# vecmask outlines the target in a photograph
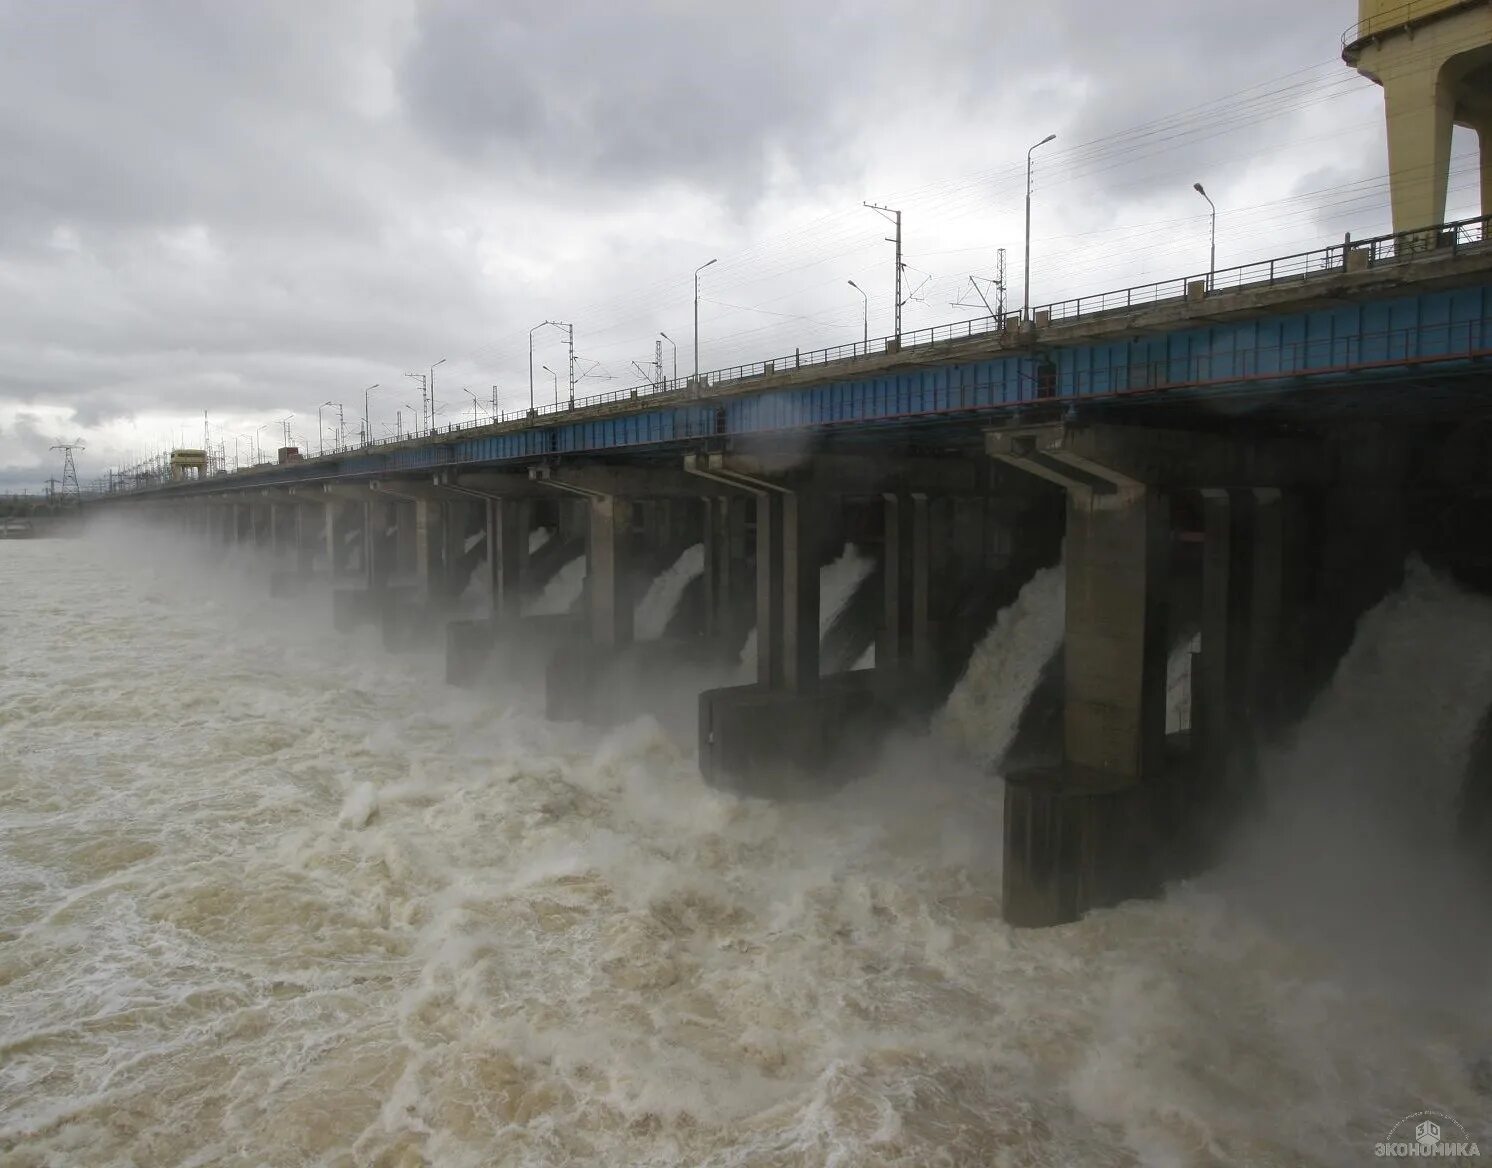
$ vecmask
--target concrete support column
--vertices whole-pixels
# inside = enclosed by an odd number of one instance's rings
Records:
[[[756,582],[757,684],[774,689],[782,684],[783,668],[781,657],[784,581],[782,537],[783,511],[781,493],[763,490],[755,496]]]
[[[447,517],[441,502],[421,498],[413,501],[412,508],[408,509],[401,505],[401,525],[407,514],[412,520],[413,564],[416,581],[421,594],[429,601],[443,601],[447,599],[446,530]]]
[[[1110,493],[1070,484],[1067,515],[1064,764],[1055,770],[1041,768],[1008,776],[1005,801],[1004,918],[1017,926],[1047,926],[1077,919],[1088,910],[1154,891],[1158,884],[1156,818],[1164,759],[1167,577],[1169,524],[1168,502],[1157,488],[1131,482]]]
[[[446,600],[453,602],[464,592],[472,577],[477,550],[475,544],[472,555],[468,555],[467,544],[474,535],[479,543],[485,540],[485,520],[469,499],[449,499],[444,506],[445,518],[443,556],[446,567]]]
[[[783,682],[792,691],[811,690],[817,686],[820,672],[820,579],[819,570],[820,530],[823,517],[821,499],[803,492],[793,492],[782,497],[783,599],[782,637]]]
[[[762,686],[802,692],[816,687],[819,677],[819,538],[821,501],[804,492],[770,489],[757,493],[757,681]]]
[[[928,578],[929,548],[929,500],[925,494],[892,492],[883,495],[883,601],[882,636],[877,648],[876,664],[881,670],[914,671],[922,667],[929,655],[928,647],[930,582]]]
[[[706,635],[716,635],[723,631],[722,582],[727,566],[725,519],[720,503],[725,501],[705,496],[700,501],[703,511],[703,561],[702,584],[704,592],[704,610],[703,625]]]
[[[1304,523],[1298,494],[1275,488],[1253,489],[1254,516],[1252,546],[1251,613],[1249,628],[1248,710],[1258,733],[1267,735],[1276,730],[1298,702],[1302,641],[1300,624],[1302,601]]]
[[[1443,82],[1440,69],[1420,67],[1401,69],[1383,76],[1393,219],[1396,231],[1417,231],[1444,221],[1456,96],[1451,86]]]
[[[417,509],[414,501],[396,498],[390,505],[394,542],[392,575],[402,577],[418,574],[418,542],[417,538],[418,518]]]
[[[879,668],[905,670],[913,667],[915,660],[915,640],[914,627],[915,501],[912,495],[890,493],[884,496],[883,541],[883,598],[884,648],[877,646],[877,664]]]
[[[741,618],[751,597],[751,579],[748,574],[746,525],[750,499],[734,495],[716,496],[702,500],[705,511],[704,536],[704,633],[710,637],[719,637],[734,641],[745,632]]]
[[[587,584],[593,643],[599,647],[614,648],[631,643],[633,636],[633,608],[627,582],[626,542],[629,532],[632,505],[628,501],[612,495],[597,495],[589,499],[589,518]]]
[[[1067,522],[1064,744],[1067,761],[1075,766],[1136,783],[1159,768],[1164,752],[1166,659],[1166,580],[1168,564],[1169,508],[1164,495],[1156,488],[1135,484],[1108,495],[1079,489],[1069,493]]]
[[[343,580],[356,574],[362,567],[361,559],[362,533],[364,517],[358,504],[344,500],[328,497],[323,506],[324,541],[328,571],[333,581]]]
[[[326,508],[306,503],[298,503],[293,508],[296,525],[296,571],[304,579],[309,579],[313,574],[316,561],[323,553],[327,523],[322,513]]]
[[[1056,767],[1040,766],[1008,775],[1005,794],[1004,918],[1017,926],[1045,926],[1075,920],[1091,909],[1155,891],[1160,874],[1156,831],[1165,788],[1165,719],[1170,510],[1164,491],[1072,448],[1066,431],[1053,429],[1029,439],[1019,431],[991,437],[991,452],[1009,464],[1064,487],[1067,497],[1066,513],[1063,762]]]
[[[1482,216],[1492,215],[1492,116],[1474,116],[1468,120],[1478,135],[1480,182],[1480,207]]]
[[[270,503],[268,509],[270,520],[271,550],[276,561],[281,562],[291,559],[295,555],[298,526],[297,509],[294,504]]]
[[[946,500],[935,500],[926,494],[914,493],[911,497],[912,532],[911,537],[912,572],[912,661],[914,669],[921,676],[930,676],[935,664],[935,625],[937,610],[935,597],[940,581],[935,558],[946,559],[947,539],[939,539],[935,526],[947,520]],[[937,556],[939,548],[946,554]]]
[[[386,588],[395,572],[397,552],[397,517],[393,502],[370,498],[364,505],[364,519],[363,546],[365,550],[364,562],[367,585],[370,589]]]
[[[528,595],[529,579],[529,540],[533,506],[530,499],[487,499],[485,508],[487,557],[493,613],[498,619],[517,618]]]
[[[1252,564],[1252,495],[1206,488],[1201,492],[1204,518],[1201,625],[1201,648],[1194,688],[1193,734],[1196,738],[1204,783],[1213,792],[1223,793],[1232,788],[1243,763],[1239,752],[1246,752],[1243,737],[1249,724],[1249,616],[1253,581]]]

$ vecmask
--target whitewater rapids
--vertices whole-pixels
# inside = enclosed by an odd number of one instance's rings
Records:
[[[439,655],[387,656],[374,629],[344,638],[331,631],[326,595],[271,602],[262,564],[190,565],[204,550],[132,538],[0,543],[0,1163],[19,1168],[160,1166],[795,1165],[1330,1165],[1363,1163],[1399,1116],[1433,1105],[1470,1125],[1486,1112],[1464,1073],[1468,1055],[1492,1048],[1486,982],[1453,998],[1362,977],[1307,931],[1270,923],[1267,890],[1233,872],[1055,930],[1014,933],[999,921],[1000,784],[931,741],[895,743],[878,773],[823,802],[776,805],[727,797],[702,785],[689,753],[646,719],[604,735],[545,723],[531,678],[489,695],[446,689]],[[1444,636],[1439,652],[1464,652],[1465,624],[1427,621],[1446,594],[1409,595],[1375,624],[1389,647],[1407,641],[1405,621]],[[1351,683],[1434,687],[1437,679],[1357,671]]]

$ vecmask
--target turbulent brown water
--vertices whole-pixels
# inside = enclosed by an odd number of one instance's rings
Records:
[[[604,734],[542,721],[540,678],[510,677],[500,694],[448,690],[437,655],[387,656],[373,633],[336,636],[325,596],[271,602],[260,568],[147,539],[0,543],[0,1162],[7,1166],[306,1165],[1328,1165],[1364,1163],[1400,1116],[1432,1106],[1473,1127],[1487,1115],[1466,1064],[1492,1047],[1485,955],[1460,934],[1426,937],[1432,951],[1403,978],[1311,921],[1309,882],[1279,895],[1272,881],[1293,838],[1265,821],[1214,877],[1059,929],[1015,933],[999,922],[1000,785],[930,741],[896,743],[877,774],[822,802],[770,806],[705,788],[687,751],[646,720]],[[1409,747],[1459,734],[1468,687],[1492,672],[1404,677],[1405,668],[1492,647],[1486,605],[1420,576],[1363,631],[1376,639],[1345,664],[1320,720],[1338,738],[1381,709],[1363,694],[1429,690],[1399,731],[1420,791],[1450,782],[1455,742],[1418,756]],[[1051,638],[1010,636],[1034,658],[1021,665],[987,644],[977,660],[1030,684]],[[1020,602],[1033,620],[1053,611],[1060,583],[1052,577]],[[1343,767],[1351,755],[1316,752],[1309,773]],[[1434,895],[1473,898],[1449,878]],[[964,733],[978,705],[955,706]],[[1383,946],[1416,943],[1396,926]]]

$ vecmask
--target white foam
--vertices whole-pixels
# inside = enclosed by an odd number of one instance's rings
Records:
[[[338,818],[343,825],[354,828],[366,827],[378,810],[378,797],[376,789],[371,782],[360,782],[352,789],[344,800]]]
[[[974,651],[963,674],[934,723],[934,733],[978,761],[996,765],[1014,740],[1021,716],[1044,667],[1061,645],[1064,627],[1065,570],[1061,564],[1037,572],[999,616]]]
[[[653,640],[662,636],[689,583],[704,571],[704,549],[702,544],[695,544],[685,549],[674,563],[655,578],[636,608],[634,618],[634,635],[637,640]]]
[[[819,623],[821,640],[876,562],[851,543],[846,543],[840,555],[820,569],[820,610]],[[736,672],[736,684],[747,684],[756,681],[757,655],[757,631],[753,626],[742,648]]]
[[[488,1164],[916,1164],[1357,1163],[1389,1122],[1426,1100],[1472,1123],[1486,1105],[1467,1085],[1465,1051],[1492,1033],[1477,999],[1450,993],[1437,950],[1465,962],[1466,923],[1422,913],[1420,961],[1437,985],[1416,998],[1360,989],[1333,964],[1319,932],[1276,931],[1230,905],[1248,889],[1238,874],[1046,932],[1014,933],[999,922],[1000,786],[977,767],[957,768],[927,740],[892,744],[876,774],[821,799],[773,805],[706,788],[682,745],[647,718],[602,734],[555,726],[486,692],[445,690],[438,659],[384,654],[375,630],[340,637],[328,626],[326,593],[274,602],[251,557],[211,568],[192,546],[130,532],[119,543],[18,542],[0,549],[0,595],[25,617],[8,629],[0,687],[0,935],[0,1155],[38,1163]],[[1442,799],[1467,718],[1450,707],[1488,681],[1474,662],[1486,609],[1435,584],[1361,639],[1319,724],[1426,770],[1399,776],[1409,811]],[[1393,747],[1394,722],[1430,753]],[[1326,837],[1325,858],[1344,863],[1338,839]],[[1402,943],[1396,920],[1379,948]]]
[[[539,596],[528,605],[525,614],[534,616],[549,615],[562,615],[570,612],[581,597],[587,573],[587,558],[582,554],[565,563],[547,583]]]

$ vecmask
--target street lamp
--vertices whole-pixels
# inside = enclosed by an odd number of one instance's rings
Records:
[[[554,403],[556,410],[558,406],[558,392],[557,388],[558,378],[558,374],[546,365],[540,367],[545,371],[550,372],[554,380]]]
[[[322,413],[325,407],[336,404],[336,403],[329,400],[318,406],[318,455],[324,455],[324,432],[322,420]]]
[[[366,388],[364,392],[365,404],[363,435],[363,442],[364,446],[371,444],[372,438],[370,426],[369,405],[369,394],[372,389],[379,388],[379,384],[375,384]]]
[[[860,293],[863,299],[863,343],[866,351],[868,354],[868,296],[863,289],[852,280],[847,280],[848,285]]]
[[[672,364],[673,372],[673,381],[677,382],[678,378],[677,365],[677,344],[664,332],[660,331],[659,336],[671,345],[673,352],[673,360]]]
[[[430,415],[430,430],[434,431],[434,419],[436,411],[435,388],[435,368],[440,364],[445,363],[445,357],[432,364],[429,371],[428,392]]]
[[[409,403],[404,403],[404,408],[408,410],[418,418],[422,420],[423,414],[423,406],[418,410]],[[402,419],[396,417],[396,428],[402,428]],[[410,437],[418,437],[419,431],[417,426]]]
[[[472,393],[468,387],[463,387],[463,391],[473,400],[473,426],[475,427],[479,424],[478,419],[478,400],[475,394]]]
[[[255,463],[257,465],[263,461],[262,456],[262,447],[259,440],[259,433],[270,424],[265,422],[256,429],[254,437]]]
[[[718,257],[712,259],[695,270],[694,275],[694,377],[697,381],[699,374],[699,273],[717,262]]]
[[[1032,157],[1036,149],[1056,139],[1056,134],[1050,134],[1028,150],[1025,214],[1024,294],[1022,319],[1024,323],[1030,320],[1030,261],[1032,182]]]
[[[534,395],[533,339],[535,332],[551,323],[547,320],[535,326],[529,330],[529,372],[530,406],[531,411],[535,408]]]
[[[1211,210],[1210,247],[1210,256],[1207,289],[1210,293],[1213,289],[1216,261],[1216,206],[1199,181],[1193,184],[1195,190],[1207,201]]]

